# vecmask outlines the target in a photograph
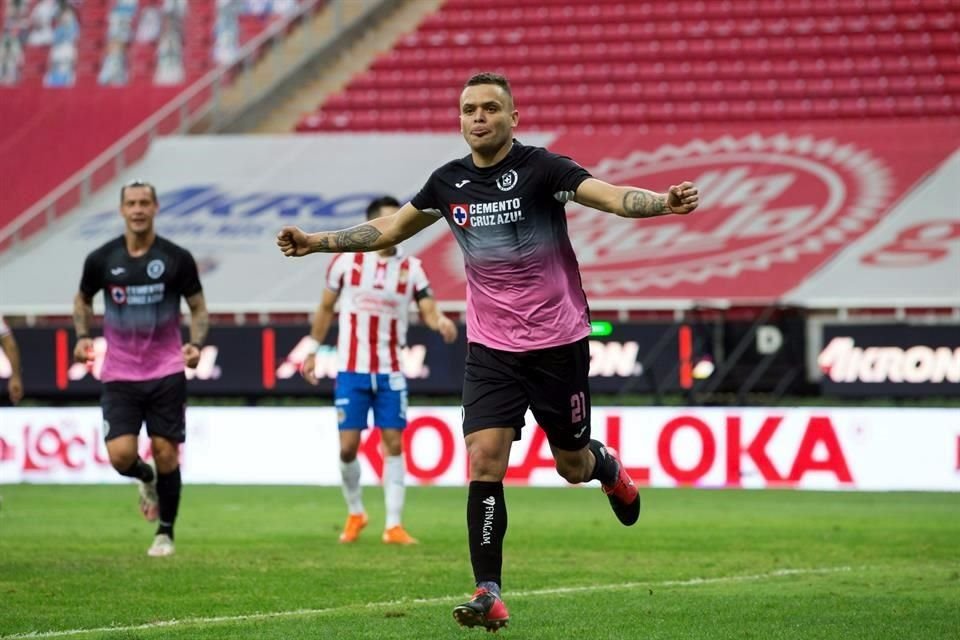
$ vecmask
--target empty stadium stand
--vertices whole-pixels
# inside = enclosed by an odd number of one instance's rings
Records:
[[[268,10],[252,13],[246,0],[224,4],[208,0],[187,3],[182,0],[95,0],[63,3],[58,0],[0,0],[0,22],[7,51],[18,47],[22,54],[6,69],[0,64],[0,165],[0,175],[4,175],[4,194],[0,210],[0,229],[139,124],[196,79],[223,62],[279,15],[269,10],[270,3],[259,2]],[[106,55],[113,50],[120,55],[121,72],[108,83],[101,76]],[[159,60],[165,52],[174,56],[175,74],[158,74]],[[50,81],[53,59],[72,60],[72,68]],[[70,31],[59,25],[64,13],[70,13]],[[50,34],[41,34],[48,10]],[[169,48],[163,51],[164,34],[169,30]],[[225,7],[232,7],[234,12],[224,15]],[[58,46],[63,56],[53,55]],[[227,43],[218,47],[218,39]]]
[[[297,131],[377,130],[450,130],[460,85],[472,73],[488,69],[503,72],[513,81],[525,129],[598,128],[652,124],[752,121],[960,116],[960,5],[954,0],[681,0],[661,2],[526,0],[486,0],[481,7],[468,0],[449,0],[394,49],[380,56],[369,69],[299,122]]]

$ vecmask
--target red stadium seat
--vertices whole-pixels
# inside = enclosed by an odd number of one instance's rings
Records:
[[[514,81],[525,127],[565,127],[591,129],[653,123],[691,123],[765,119],[887,118],[958,115],[960,60],[960,20],[954,0],[750,0],[666,0],[652,4],[619,0],[486,0],[482,5],[466,0],[449,0],[323,106],[323,115],[309,114],[298,129],[314,131],[317,126],[354,130],[451,130],[455,117],[443,105],[455,105],[462,80],[483,67],[502,71]],[[210,30],[195,30],[191,37],[209,44]],[[207,16],[215,15],[207,3],[199,3]],[[260,19],[243,18],[246,30]]]

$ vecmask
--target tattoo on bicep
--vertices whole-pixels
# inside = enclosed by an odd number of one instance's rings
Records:
[[[623,207],[628,217],[641,218],[656,216],[661,215],[667,212],[665,199],[655,194],[639,190],[631,190],[624,195],[623,202]]]
[[[366,251],[371,249],[378,238],[382,235],[380,231],[371,225],[367,224],[363,224],[343,231],[340,231],[335,234],[338,250],[343,251]]]

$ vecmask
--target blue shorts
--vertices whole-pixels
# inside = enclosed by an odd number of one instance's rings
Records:
[[[373,409],[373,425],[381,428],[402,429],[406,427],[407,395],[406,379],[401,372],[381,374],[338,372],[335,387],[335,401],[339,430],[361,430],[368,427],[370,410]]]

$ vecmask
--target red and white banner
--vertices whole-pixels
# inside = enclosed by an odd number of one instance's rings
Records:
[[[702,204],[694,214],[643,220],[623,219],[575,205],[568,205],[568,227],[577,252],[585,290],[593,303],[604,300],[722,300],[746,302],[778,300],[859,239],[871,235],[897,203],[909,193],[922,177],[936,170],[960,144],[960,127],[955,124],[875,124],[865,125],[790,125],[739,126],[670,133],[562,134],[550,143],[551,150],[571,156],[598,178],[616,184],[637,186],[659,191],[687,179],[700,188]],[[451,235],[441,235],[422,254],[439,299],[462,299],[465,279],[458,247]],[[884,225],[884,237],[917,236],[956,242],[949,230],[928,227],[951,219],[960,225],[960,205],[955,195],[934,207],[906,210],[894,227]],[[887,298],[907,300],[925,294],[926,282],[912,278],[910,287],[881,289]],[[861,292],[858,281],[833,278],[823,284],[831,294],[839,290],[850,296]],[[934,274],[924,272],[934,288],[925,298],[937,304],[943,287]],[[929,262],[943,280],[948,280],[948,263]],[[960,166],[952,166],[944,177],[952,186],[960,177]],[[960,288],[953,288],[953,300],[960,300]]]
[[[915,490],[960,491],[960,412],[945,409],[594,408],[593,436],[618,449],[633,478],[641,485],[663,487],[673,486],[866,490]],[[181,454],[184,479],[187,483],[339,485],[338,441],[333,408],[199,408],[188,409],[188,438]],[[88,483],[127,482],[111,469],[100,436],[101,415],[97,408],[53,409],[0,409],[0,483]],[[459,408],[412,408],[405,438],[409,485],[466,485],[467,463],[461,434]],[[565,486],[565,482],[556,474],[545,435],[529,420],[521,441],[514,444],[506,479],[508,483],[539,486]],[[359,455],[365,484],[379,484],[382,461],[377,430],[366,430]],[[141,442],[144,457],[149,455],[145,440]]]
[[[957,193],[957,185],[960,180],[960,151],[957,151],[918,186],[907,194],[874,229],[842,251],[823,268],[808,278],[785,298],[790,303],[808,307],[853,307],[910,306],[927,307],[960,306],[960,197]],[[960,148],[960,140],[955,140],[954,145]]]
[[[594,306],[684,306],[697,301],[768,302],[788,298],[792,303],[936,306],[960,305],[956,274],[960,261],[960,207],[954,186],[960,181],[960,156],[947,160],[960,146],[960,125],[955,121],[926,122],[800,123],[629,131],[616,135],[517,131],[520,140],[571,156],[601,180],[659,190],[683,180],[693,180],[701,190],[701,206],[695,214],[634,221],[569,204],[568,225],[581,267],[584,288]],[[340,229],[362,221],[368,200],[385,192],[410,199],[439,165],[468,152],[462,137],[452,130],[449,134],[312,134],[308,136],[195,136],[160,138],[138,164],[96,193],[89,202],[30,241],[29,251],[9,251],[0,265],[0,314],[69,314],[85,254],[122,231],[116,200],[120,185],[131,177],[150,176],[161,194],[157,231],[192,250],[200,266],[209,306],[216,311],[312,311],[320,297],[328,257],[284,260],[275,246],[275,234],[286,223],[311,230]],[[422,258],[439,301],[465,301],[463,257],[445,223],[437,223],[407,241],[406,249]],[[370,172],[368,159],[375,156],[390,171]]]

